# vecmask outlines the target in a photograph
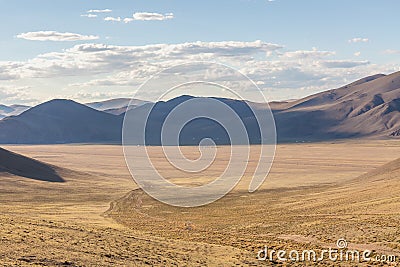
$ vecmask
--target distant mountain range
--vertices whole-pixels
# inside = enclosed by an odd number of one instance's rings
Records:
[[[364,78],[345,86],[306,97],[302,99],[288,102],[274,102],[270,103],[276,123],[278,142],[318,141],[351,138],[381,138],[400,137],[400,71],[389,75],[380,74]],[[91,103],[85,105],[69,100],[53,100],[29,109],[16,116],[6,117],[0,121],[0,143],[35,144],[70,143],[121,143],[121,131],[123,119],[131,99],[113,99],[107,101]],[[160,145],[160,138],[161,126],[169,112],[181,103],[195,97],[189,96],[183,96],[164,102],[151,103],[146,101],[134,100],[128,110],[130,117],[138,120],[150,109],[152,109],[148,122],[146,143],[150,145]],[[189,145],[196,144],[205,137],[211,138],[219,144],[226,144],[230,142],[226,132],[219,124],[206,119],[198,119],[191,122],[183,128],[180,138],[180,143]],[[259,143],[260,135],[257,123],[249,107],[261,111],[266,108],[264,104],[253,103],[244,101],[216,98],[228,105],[234,110],[242,120],[248,132],[251,143]]]
[[[30,108],[29,106],[21,105],[14,105],[8,106],[4,105],[0,105],[0,119],[1,119],[8,116],[18,115],[23,112]]]
[[[115,115],[119,115],[126,112],[127,108],[131,109],[150,102],[141,100],[126,98],[117,98],[108,100],[95,102],[85,103],[85,105],[94,109]],[[31,108],[30,106],[22,105],[14,105],[8,106],[0,104],[0,119],[11,116],[16,116]]]
[[[127,125],[136,126],[140,129],[143,129],[142,123],[146,121],[146,139],[145,143],[148,145],[161,145],[161,135],[163,124],[172,110],[182,103],[193,99],[197,99],[196,106],[191,106],[190,110],[186,110],[195,116],[205,110],[209,110],[212,115],[218,114],[218,110],[210,110],[209,102],[200,100],[208,100],[205,98],[200,98],[187,95],[184,95],[165,102],[161,101],[154,104],[149,103],[128,111],[129,115],[127,121]],[[179,143],[183,145],[196,145],[205,138],[211,139],[217,144],[221,145],[230,143],[230,138],[226,130],[218,123],[212,120],[204,118],[196,118],[188,123],[183,127],[179,137]],[[254,115],[250,107],[251,102],[222,98],[213,98],[229,106],[241,119],[247,131],[250,143],[260,143],[260,131]],[[128,142],[135,144],[143,144],[142,131],[136,131],[133,126],[132,129],[128,129],[131,135]],[[169,126],[173,129],[179,129],[183,126],[178,124]],[[236,118],[228,118],[228,121],[232,121],[231,125],[234,125]],[[164,145],[173,145],[175,140],[170,143],[163,142]],[[237,144],[245,144],[243,141]]]
[[[82,104],[69,100],[51,100],[51,101],[41,104],[30,109],[17,116],[6,117],[0,121],[0,143],[31,144],[75,143],[98,143],[119,142],[121,134],[122,117],[117,116],[93,109]]]
[[[87,103],[85,105],[92,108],[97,110],[106,112],[111,114],[118,115],[125,113],[129,106],[129,110],[134,108],[150,102],[136,99],[124,98],[116,98],[118,99],[113,99],[104,101]]]

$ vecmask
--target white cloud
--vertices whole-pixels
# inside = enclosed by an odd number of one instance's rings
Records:
[[[1,104],[29,103],[36,102],[36,100],[29,97],[27,93],[28,89],[31,87],[27,86],[23,86],[19,87],[15,86],[0,86],[0,96]]]
[[[113,11],[110,9],[90,9],[92,10],[88,10],[87,13],[109,13]]]
[[[0,80],[4,81],[9,80],[15,80],[19,78],[20,76],[19,70],[17,69],[24,65],[23,64],[18,62],[4,61],[6,62],[0,62]]]
[[[161,14],[159,13],[141,12],[137,12],[132,15],[132,17],[123,18],[119,17],[108,17],[103,20],[108,21],[115,21],[119,22],[124,21],[122,22],[129,23],[135,21],[160,21],[172,19],[174,18],[174,14],[172,13]]]
[[[132,18],[124,18],[123,21],[125,23],[129,23],[135,20]]]
[[[384,51],[384,54],[393,55],[400,54],[400,50],[398,50],[388,49]]]
[[[215,60],[216,58],[230,60],[241,60],[248,56],[261,54],[261,55],[281,49],[280,45],[267,43],[259,41],[253,42],[199,42],[175,44],[160,44],[140,46],[116,46],[100,44],[85,44],[77,45],[60,53],[49,53],[41,55],[32,60],[25,67],[31,75],[35,77],[74,76],[119,73],[115,79],[111,79],[111,83],[115,85],[130,85],[132,80],[139,81],[148,77],[166,67],[180,63],[196,60]],[[106,86],[111,85],[102,77],[84,85],[97,85]]]
[[[40,41],[75,41],[94,40],[99,39],[99,37],[98,36],[90,35],[83,35],[75,33],[71,33],[67,32],[63,33],[54,31],[39,31],[35,32],[32,32],[22,33],[18,35],[17,34],[17,38],[29,40]]]
[[[326,57],[335,55],[337,53],[333,51],[320,51],[315,48],[311,49],[313,50],[304,50],[290,51],[285,53],[280,56],[287,59],[309,59],[314,60]]]
[[[359,57],[361,54],[361,52],[357,51],[359,52],[355,52],[354,55],[354,56]]]
[[[104,18],[105,21],[109,21],[120,22],[122,21],[121,17],[108,17]]]
[[[174,14],[172,13],[161,14],[157,13],[141,12],[137,12],[133,14],[133,19],[136,20],[148,21],[149,20],[163,20],[172,19],[174,18]]]
[[[24,85],[30,85],[38,81],[38,87],[42,83],[53,87],[62,86],[65,80],[58,85],[57,81],[67,78],[70,84],[81,84],[87,86],[133,86],[139,84],[152,75],[163,69],[177,64],[194,61],[213,61],[217,60],[223,62],[247,62],[253,57],[263,57],[270,52],[274,54],[284,46],[259,41],[247,42],[223,41],[225,42],[195,42],[175,44],[159,44],[140,46],[120,46],[100,44],[80,44],[59,52],[53,52],[42,54],[23,62],[0,62],[0,79],[20,82]]]
[[[95,14],[84,14],[80,16],[82,17],[95,18],[99,16]]]
[[[76,99],[89,99],[94,101],[97,100],[109,99],[114,98],[125,97],[130,96],[130,93],[132,92],[92,92],[82,91],[82,90],[70,96],[69,97],[69,98]]]
[[[9,83],[32,86],[32,90],[43,99],[49,96],[56,97],[52,90],[57,87],[58,97],[74,96],[78,92],[98,92],[108,94],[112,92],[131,92],[151,76],[169,67],[184,63],[199,61],[210,61],[223,63],[237,68],[259,84],[262,89],[268,91],[272,99],[281,99],[290,96],[303,95],[337,87],[362,77],[378,73],[389,73],[398,69],[398,65],[383,65],[379,66],[366,61],[359,61],[342,59],[333,51],[308,50],[282,51],[284,47],[278,44],[273,44],[261,41],[246,42],[230,41],[220,42],[192,42],[173,44],[156,44],[140,46],[123,46],[89,43],[76,45],[62,51],[42,54],[24,62],[0,62],[0,78]],[[206,74],[214,79],[219,78],[234,83],[235,79],[222,73],[210,72]],[[197,72],[184,65],[178,72]],[[93,96],[80,94],[80,98],[88,100]],[[154,92],[148,92],[149,96],[154,95],[161,88],[156,88]]]
[[[329,61],[322,61],[321,60],[320,65],[327,68],[353,68],[359,66],[371,64],[370,63],[369,61],[360,61],[342,60],[331,60]]]
[[[0,87],[0,98],[2,101],[3,102],[9,100],[11,97],[12,99],[15,98],[18,94],[18,92],[17,91],[8,89],[9,88]]]
[[[15,75],[8,73],[0,73],[0,80],[13,80],[19,78],[17,77],[19,76]]]
[[[357,37],[359,38],[353,38],[347,41],[350,43],[354,43],[365,42],[369,42],[369,39],[367,38],[361,38]]]

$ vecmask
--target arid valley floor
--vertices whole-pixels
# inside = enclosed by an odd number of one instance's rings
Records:
[[[108,145],[78,145],[4,146],[9,150],[60,167],[59,174],[67,181],[63,183],[44,182],[0,173],[0,266],[139,266],[143,265],[166,266],[267,266],[272,265],[325,266],[388,265],[383,263],[309,262],[304,263],[257,261],[257,252],[265,246],[272,249],[322,249],[330,246],[335,247],[336,239],[345,238],[352,249],[371,250],[376,254],[400,256],[400,161],[400,143],[396,140],[378,141],[370,140],[328,143],[279,144],[270,174],[259,191],[249,194],[246,189],[255,160],[249,159],[249,170],[240,184],[227,196],[213,204],[196,208],[178,208],[165,205],[153,200],[137,188],[125,164],[121,146]],[[204,173],[190,177],[173,172],[168,175],[174,182],[188,184],[208,181],[221,170],[224,161],[217,158],[216,165]],[[197,147],[187,147],[183,149],[190,158],[198,155]],[[218,154],[221,158],[228,157],[228,147],[218,147]],[[158,167],[168,169],[160,156]],[[153,147],[151,151],[156,156],[160,148]]]

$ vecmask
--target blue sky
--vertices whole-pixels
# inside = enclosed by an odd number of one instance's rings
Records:
[[[275,100],[301,97],[309,94],[339,86],[358,78],[375,73],[389,73],[399,70],[400,51],[398,30],[400,1],[312,1],[266,0],[168,1],[164,0],[120,1],[87,0],[83,1],[27,1],[9,1],[1,1],[0,46],[0,103],[25,103],[32,104],[54,98],[72,98],[82,102],[116,97],[129,96],[149,76],[166,67],[192,60],[210,60],[236,67],[255,81]],[[91,10],[105,12],[87,12]],[[101,50],[108,50],[102,54]]]

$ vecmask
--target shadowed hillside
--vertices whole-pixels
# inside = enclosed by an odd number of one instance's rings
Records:
[[[0,148],[0,173],[7,173],[31,179],[44,181],[51,182],[64,182],[64,180],[57,172],[55,167],[33,159],[11,152]]]
[[[17,144],[22,143],[38,144],[67,143],[85,143],[120,142],[122,119],[117,116],[95,110],[86,106],[70,100],[52,100],[32,108],[18,116],[8,117],[0,121],[0,143],[13,143]]]
[[[141,131],[135,132],[133,126],[139,126],[138,129],[141,129],[139,125],[143,127],[143,122],[146,122],[146,144],[151,145],[161,145],[161,134],[164,123],[169,115],[177,107],[183,103],[195,99],[195,105],[192,105],[190,111],[193,118],[198,114],[203,114],[204,110],[208,110],[214,115],[220,112],[216,107],[210,107],[207,98],[188,96],[190,95],[184,95],[167,101],[160,101],[155,104],[151,103],[138,107],[127,112],[129,116],[125,117],[125,126],[132,127],[132,131],[131,140],[137,140],[139,145],[142,141]],[[217,144],[221,145],[230,144],[231,140],[225,128],[228,125],[222,125],[209,118],[201,117],[189,121],[181,130],[178,142],[182,145],[197,145],[205,138],[210,138]],[[244,101],[222,98],[212,98],[221,102],[221,106],[224,105],[229,106],[238,116],[242,120],[247,132],[250,143],[256,144],[259,143],[261,138],[258,123],[255,119],[253,112],[248,103]],[[227,119],[233,125],[237,124],[236,118],[232,117]],[[178,129],[182,126],[178,124],[173,127]],[[179,120],[171,120],[170,123],[174,123]],[[138,138],[133,138],[133,134],[138,135]],[[164,142],[163,145],[170,145],[174,143],[169,144]]]

